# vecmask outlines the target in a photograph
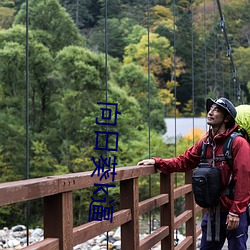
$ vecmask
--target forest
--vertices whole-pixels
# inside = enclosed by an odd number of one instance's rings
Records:
[[[166,131],[164,117],[205,117],[205,98],[224,96],[232,100],[235,105],[250,102],[250,73],[249,68],[250,46],[250,2],[246,0],[220,0],[222,7],[230,48],[228,48],[222,30],[222,25],[216,0],[147,0],[28,0],[1,0],[0,5],[0,178],[1,183],[24,179],[94,170],[92,157],[99,158],[100,152],[94,149],[96,141],[96,131],[101,130],[106,131],[107,126],[100,127],[96,123],[96,118],[101,116],[101,103],[116,103],[119,113],[116,126],[108,126],[110,131],[119,133],[118,149],[109,153],[109,157],[117,157],[117,167],[134,165],[142,159],[156,156],[169,158],[181,153],[202,135],[197,130],[193,139],[192,133],[177,139],[177,146],[163,141],[162,136]],[[19,205],[0,207],[0,227],[14,225],[25,220],[24,204]],[[86,220],[87,211],[90,201],[90,190],[74,192],[75,220],[76,226]],[[30,206],[30,224],[41,225],[42,201],[34,201]],[[148,179],[140,179],[141,200],[148,194]],[[155,178],[152,182],[152,192],[156,192],[160,182]],[[233,54],[234,65],[237,70],[236,76],[228,57]],[[181,182],[181,178],[176,178],[176,186]],[[114,190],[113,197],[118,194]]]

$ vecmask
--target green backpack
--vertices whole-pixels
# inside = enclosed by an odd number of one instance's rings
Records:
[[[239,132],[243,133],[242,134],[248,141],[249,143],[250,133],[250,105],[240,105],[236,107],[237,114],[235,120],[236,122],[239,126]]]

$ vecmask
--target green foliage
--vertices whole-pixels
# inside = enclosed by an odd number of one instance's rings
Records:
[[[121,61],[123,57],[124,53],[124,49],[129,43],[128,38],[132,31],[134,22],[130,19],[126,17],[121,19],[115,18],[109,18],[106,22],[107,22],[106,27],[108,35],[106,43],[108,43],[108,47],[105,46],[105,42],[103,40],[105,23],[105,20],[101,20],[98,24],[99,25],[95,26],[87,36],[88,47],[92,50],[95,51],[105,52],[108,48],[108,54],[113,57],[117,58]]]
[[[150,79],[147,78],[149,77],[145,74],[140,66],[132,63],[126,64],[121,67],[119,76],[117,77],[117,81],[120,86],[127,91],[129,95],[133,96],[137,100],[141,110],[140,111],[142,115],[143,119],[142,123],[147,123],[149,116],[149,108],[150,110],[150,120],[152,127],[158,131],[163,131],[165,126],[163,121],[164,117],[164,107],[162,102],[158,96],[158,88],[157,90],[155,79],[153,75],[150,75]],[[150,102],[150,108],[149,105],[149,100]]]
[[[154,62],[151,66],[151,72],[157,75],[161,74],[164,70],[167,70],[172,67],[172,61],[170,57],[172,56],[173,51],[168,40],[167,39],[163,37],[159,37],[159,35],[157,34],[151,33],[150,36],[150,57],[153,62]],[[139,63],[145,70],[147,72],[148,63],[147,58],[148,60],[148,35],[143,35],[138,44],[132,44],[128,45],[125,49],[125,53],[124,62],[127,63],[136,62],[134,63]]]
[[[29,21],[30,19],[29,28],[32,30],[36,31],[36,35],[37,39],[53,51],[58,51],[66,46],[73,45],[83,45],[83,39],[71,18],[64,8],[60,5],[58,0],[42,0],[38,2],[34,0],[30,0],[29,3]],[[19,24],[26,25],[26,7],[24,3],[15,18],[14,25]]]
[[[0,113],[0,133],[1,149],[0,153],[1,157],[0,163],[1,161],[0,182],[12,181],[22,179],[25,177],[25,130],[24,125],[18,114],[14,108],[9,108]]]
[[[248,99],[245,101],[248,102],[249,100],[249,98],[250,88],[248,87],[249,83],[250,75],[249,69],[250,65],[249,60],[250,52],[250,48],[248,48],[240,47],[236,49],[234,53],[235,55],[235,62],[236,66],[239,70],[238,69],[238,73],[241,77],[240,81],[247,83],[247,85],[245,86],[243,86],[244,91],[248,97]]]
[[[13,23],[14,16],[14,12],[15,12],[13,8],[3,7],[0,6],[0,30],[1,28],[6,29],[10,27],[11,27],[12,21]]]
[[[152,8],[150,15],[150,19],[154,30],[155,30],[160,26],[173,30],[173,12],[168,8],[162,5],[157,5],[153,7]]]
[[[92,27],[97,24],[98,20],[100,19],[101,5],[98,0],[86,0],[82,1],[68,0],[60,0],[61,4],[65,7],[70,14],[76,25],[78,27],[81,29],[83,28],[87,28]]]
[[[24,46],[21,45],[15,42],[11,42],[7,43],[2,43],[3,47],[0,50],[0,80],[3,84],[4,96],[7,100],[4,101],[5,105],[9,97],[14,98],[10,100],[12,106],[18,107],[19,110],[21,110],[22,102],[20,99],[19,93],[24,93],[22,83],[25,82],[25,74],[24,76],[25,68],[25,59]]]
[[[150,35],[145,35],[141,37],[139,43],[135,44],[129,44],[125,49],[124,64],[133,63],[141,65],[145,73],[149,71],[154,75],[158,86],[160,88],[160,92],[164,91],[164,95],[159,94],[159,95],[164,103],[166,99],[173,99],[170,92],[165,91],[167,78],[172,77],[173,68],[175,68],[175,73],[178,77],[183,70],[183,64],[180,59],[181,58],[175,60],[178,61],[178,67],[174,67],[173,54],[173,48],[170,44],[169,40],[165,37],[161,37],[155,33],[150,33]],[[150,42],[150,48],[147,47]]]
[[[48,150],[46,144],[45,146],[44,142],[33,141],[32,144],[31,151],[33,152],[33,156],[31,161],[30,163],[31,167],[30,168],[30,177],[40,177],[52,175],[54,174],[55,159],[53,158],[51,154]]]

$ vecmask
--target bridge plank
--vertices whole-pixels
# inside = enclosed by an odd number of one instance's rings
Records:
[[[123,209],[113,214],[113,221],[111,224],[110,221],[105,220],[103,221],[93,221],[80,226],[74,228],[73,231],[73,239],[74,245],[76,245],[86,241],[117,227],[124,224],[125,223],[131,221],[131,210],[129,209]]]
[[[185,185],[175,188],[174,193],[174,199],[176,199],[183,195],[184,195],[188,193],[192,192],[192,185],[190,184],[185,184]]]
[[[95,175],[91,178],[92,171],[85,172],[81,172],[72,174],[68,174],[56,176],[50,176],[41,178],[37,178],[17,181],[5,183],[0,183],[0,206],[31,200],[45,197],[60,193],[91,187],[96,183],[100,182],[98,177]],[[132,166],[128,167],[116,168],[116,173],[115,182],[136,178],[140,176],[147,176],[153,174],[157,172],[154,166]],[[103,179],[101,184],[110,183],[110,179]]]
[[[45,177],[43,178],[38,178],[26,180],[14,181],[15,182],[1,183],[0,186],[0,206],[21,202],[34,199],[40,198],[58,193],[58,183],[57,178],[49,178]]]
[[[169,198],[168,194],[160,194],[160,195],[150,198],[139,203],[139,215],[142,215],[152,210],[165,204],[169,202]]]
[[[162,226],[154,232],[149,235],[142,240],[140,242],[140,250],[146,250],[150,249],[156,244],[163,239],[169,235],[169,227],[167,226]]]
[[[22,248],[24,250],[59,250],[59,239],[55,238],[46,238],[48,239],[44,239],[43,241],[32,244],[26,247]]]
[[[186,222],[191,218],[192,218],[192,210],[188,210],[184,212],[174,219],[174,229],[177,229],[178,228]]]
[[[191,246],[193,242],[193,237],[191,236],[189,236],[187,237],[175,247],[175,250],[178,250],[187,249]]]

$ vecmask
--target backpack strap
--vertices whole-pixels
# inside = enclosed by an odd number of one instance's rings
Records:
[[[206,159],[207,144],[206,143],[202,142],[202,151],[200,157],[200,162],[207,162],[205,161]]]
[[[238,132],[232,132],[226,139],[223,146],[223,152],[225,159],[227,162],[231,170],[232,170],[233,164],[232,147],[233,140],[238,136],[242,136],[242,133]],[[201,157],[200,155],[201,162],[205,162],[206,160],[206,156],[207,144],[203,142],[202,144],[202,148]],[[213,160],[218,161],[225,160],[222,158],[216,158]]]
[[[242,136],[242,134],[238,132],[233,132],[227,137],[225,142],[223,146],[223,152],[225,159],[227,162],[229,166],[231,171],[233,170],[233,163],[232,148],[232,144],[234,139],[238,136]],[[226,190],[225,188],[224,194],[226,194],[232,201],[234,198],[234,185],[232,179],[232,174],[231,174],[229,182],[227,185]]]
[[[234,139],[238,136],[242,136],[242,134],[238,132],[234,132],[232,133],[227,137],[225,142],[223,146],[223,153],[225,157],[225,159],[229,165],[229,166],[232,171],[233,166],[233,162],[232,149],[232,143]]]
[[[209,162],[212,161],[210,162],[215,161],[213,162],[223,161],[225,160],[225,156],[223,157],[210,158],[206,158],[206,153],[208,144],[203,142],[202,143],[202,149],[200,157],[200,162],[203,163]]]

